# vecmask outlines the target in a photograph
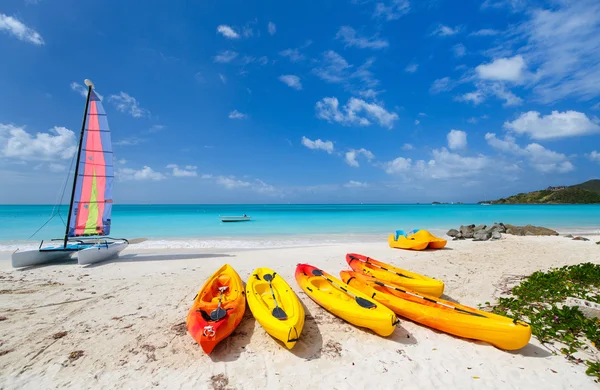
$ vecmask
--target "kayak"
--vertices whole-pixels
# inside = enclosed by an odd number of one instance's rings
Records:
[[[441,249],[445,247],[447,243],[447,240],[437,237],[432,234],[426,230],[420,230],[416,229],[408,235],[407,239],[413,238],[420,241],[428,241],[428,249]]]
[[[506,350],[517,350],[528,344],[531,336],[531,328],[528,324],[505,317],[448,301],[429,295],[416,292],[379,281],[375,278],[351,271],[341,271],[340,276],[343,281],[386,306],[399,315],[426,326],[460,337],[488,342],[496,347]]]
[[[303,306],[294,292],[285,280],[274,271],[268,268],[257,268],[252,274],[246,284],[246,296],[249,307],[254,317],[271,336],[283,342],[288,349],[292,349],[298,340],[304,326],[305,314]]]
[[[417,240],[415,237],[409,238],[401,234],[390,234],[388,237],[388,243],[391,248],[411,250],[422,250],[426,249],[429,244],[429,241]]]
[[[240,323],[244,314],[246,302],[242,280],[237,273],[229,264],[225,264],[208,279],[195,297],[194,302],[188,313],[186,322],[188,331],[193,338],[200,344],[205,353],[210,354],[218,343],[231,334]]]
[[[392,334],[399,321],[394,313],[384,305],[378,303],[358,290],[349,286],[321,270],[308,264],[298,264],[296,269],[295,276],[297,282],[307,295],[318,304],[333,314],[357,326],[367,328],[382,336],[388,336]]]
[[[395,267],[389,264],[384,263],[360,254],[350,253],[346,255],[346,260],[349,266],[355,271],[363,274],[372,276],[382,281],[390,282],[394,284],[408,288],[415,291],[431,295],[438,297],[442,295],[444,290],[444,282],[419,274]]]

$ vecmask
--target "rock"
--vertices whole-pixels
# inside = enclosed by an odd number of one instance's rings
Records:
[[[596,318],[600,319],[600,304],[586,300],[581,299],[572,297],[567,297],[564,303],[564,306],[573,307],[578,307],[581,312],[583,313],[585,317],[590,318]]]
[[[481,224],[477,226],[474,229],[475,232],[482,230],[485,230],[486,229],[486,225],[485,224]]]
[[[479,230],[474,233],[474,241],[485,241],[490,239],[492,235],[492,234],[487,232],[484,230]]]
[[[459,231],[455,229],[450,229],[446,234],[451,237],[456,237],[459,233]]]
[[[576,237],[575,237],[571,240],[587,241],[588,241],[590,240],[584,237],[578,236]]]
[[[559,233],[551,229],[531,225],[521,226],[517,226],[506,224],[506,233],[521,236],[529,235],[530,236],[558,236]]]
[[[569,234],[568,234],[564,236],[566,237],[564,238],[573,238],[573,235]]]
[[[461,224],[460,231],[462,234],[463,238],[473,238],[474,230],[475,225],[462,226]]]
[[[502,224],[495,223],[492,225],[487,227],[485,230],[490,233],[497,232],[503,233],[507,230],[506,229]]]
[[[495,231],[491,233],[491,240],[499,240],[501,237],[501,233],[497,231]]]

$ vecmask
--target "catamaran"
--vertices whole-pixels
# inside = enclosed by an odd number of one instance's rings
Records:
[[[114,176],[113,156],[110,133],[106,114],[100,99],[94,91],[94,84],[86,78],[85,83],[88,89],[82,127],[79,139],[76,164],[65,234],[64,238],[50,240],[55,244],[45,245],[43,240],[38,249],[21,251],[17,250],[12,255],[12,267],[22,267],[41,264],[54,261],[66,261],[76,252],[79,264],[90,264],[110,259],[116,256],[131,243],[126,239],[116,239],[108,237],[111,228],[112,196],[112,187]],[[59,245],[56,241],[62,241]]]

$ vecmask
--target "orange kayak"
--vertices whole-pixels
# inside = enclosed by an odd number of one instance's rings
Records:
[[[378,280],[370,276],[351,271],[341,271],[340,275],[342,280],[350,286],[371,297],[381,304],[386,306],[399,315],[426,326],[460,337],[488,342],[496,347],[507,350],[517,350],[528,344],[531,336],[531,327],[526,323],[452,302],[429,295],[415,292],[402,287],[396,287],[388,282]]]
[[[245,311],[246,301],[242,280],[237,273],[229,264],[225,264],[208,279],[196,296],[193,304],[188,313],[186,324],[189,333],[201,346],[205,353],[210,354],[218,343],[231,334],[241,321]]]
[[[444,286],[443,282],[432,278],[390,265],[360,254],[350,253],[346,255],[346,260],[348,264],[354,271],[365,275],[372,276],[382,281],[386,281],[409,289],[438,297],[443,294]]]

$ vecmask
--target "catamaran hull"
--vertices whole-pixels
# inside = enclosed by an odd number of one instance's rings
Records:
[[[118,257],[119,253],[127,247],[129,243],[123,242],[117,242],[119,243],[100,244],[81,250],[77,252],[78,264],[80,265],[84,265],[96,263],[108,260],[114,258]]]
[[[65,261],[70,259],[74,251],[41,251],[36,249],[36,250],[17,251],[12,254],[11,259],[13,268],[17,268],[38,265],[56,261]]]

